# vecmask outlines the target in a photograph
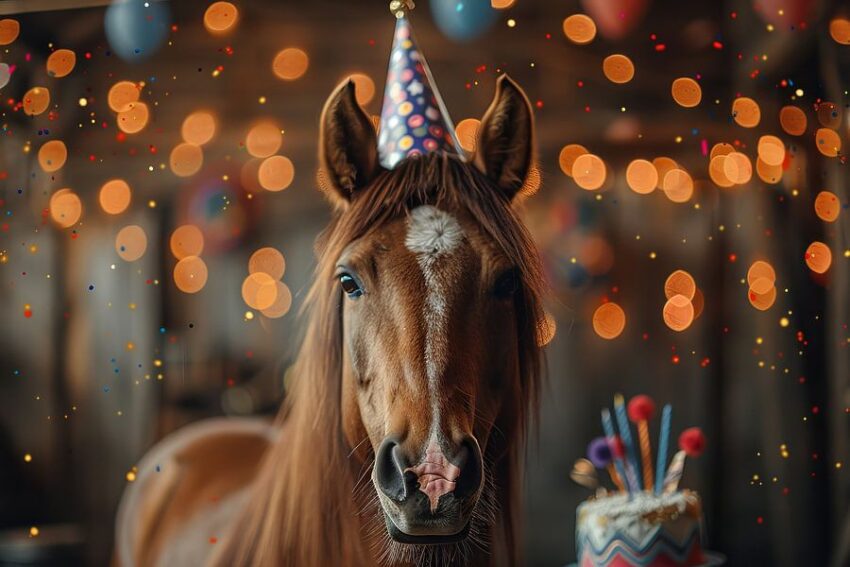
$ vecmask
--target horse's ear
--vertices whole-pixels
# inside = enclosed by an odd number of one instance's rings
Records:
[[[479,129],[477,149],[474,158],[475,165],[490,178],[512,199],[524,184],[532,165],[534,149],[533,138],[533,117],[530,103],[521,88],[508,75],[502,75],[497,82],[494,99],[481,121]]]
[[[376,134],[374,126],[356,100],[354,82],[349,80],[341,84],[330,96],[322,112],[319,148],[319,160],[323,175],[334,192],[345,202],[349,202],[356,192],[369,183],[379,169]]]

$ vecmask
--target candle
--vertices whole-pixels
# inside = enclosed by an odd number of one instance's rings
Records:
[[[623,396],[618,394],[614,397],[615,410],[620,436],[625,446],[626,458],[626,477],[631,489],[636,492],[640,491],[640,487],[635,475],[637,470],[639,470],[635,449],[632,438]]]
[[[662,410],[661,427],[659,435],[655,487],[655,494],[661,494],[663,483],[666,474],[667,454],[669,441],[671,416],[672,409],[670,404],[666,404]]]
[[[603,429],[605,433],[606,439],[614,457],[614,464],[619,477],[621,478],[625,478],[625,474],[622,459],[615,450],[616,442],[615,432],[610,412],[607,408],[604,408],[601,413]]]
[[[685,451],[679,450],[674,456],[672,460],[668,471],[663,483],[663,494],[670,494],[676,492],[683,473],[683,469],[686,455]]]
[[[628,418],[638,426],[638,437],[640,448],[644,487],[646,491],[653,491],[654,486],[652,461],[651,452],[651,444],[649,435],[648,420],[652,418],[655,412],[655,402],[648,396],[642,394],[631,399],[628,404]]]
[[[696,458],[701,455],[705,447],[705,437],[701,430],[697,427],[692,427],[682,432],[679,438],[679,450],[674,457],[669,470],[664,481],[664,486],[663,490],[665,494],[672,493],[678,489],[678,485],[683,473],[683,469],[686,457]]]

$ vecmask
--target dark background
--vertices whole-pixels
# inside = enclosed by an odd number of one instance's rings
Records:
[[[574,560],[575,508],[588,494],[569,480],[569,471],[591,438],[600,434],[599,413],[616,392],[652,395],[659,404],[673,403],[673,433],[698,424],[708,436],[708,451],[699,461],[688,460],[682,484],[703,494],[708,546],[729,556],[729,565],[844,565],[850,558],[847,470],[849,399],[847,173],[843,158],[824,158],[814,149],[815,103],[828,99],[846,113],[850,48],[836,44],[825,30],[841,2],[815,1],[803,25],[789,21],[770,30],[751,3],[740,1],[655,1],[633,31],[615,42],[600,36],[588,47],[569,44],[561,30],[563,18],[584,9],[575,1],[517,0],[483,36],[464,44],[448,38],[435,27],[425,0],[411,19],[453,119],[480,117],[492,98],[495,78],[506,70],[525,88],[536,109],[542,188],[526,205],[526,219],[543,251],[552,288],[548,309],[557,321],[557,334],[547,349],[548,377],[537,440],[529,446],[526,494],[525,552],[529,565],[562,565]],[[58,537],[51,525],[78,525],[88,563],[103,566],[109,557],[115,509],[130,470],[153,443],[182,424],[213,415],[273,414],[285,394],[283,378],[298,344],[298,309],[311,276],[313,240],[329,216],[314,182],[318,115],[329,92],[352,71],[372,76],[378,91],[366,110],[378,115],[393,24],[384,1],[312,2],[257,0],[239,2],[241,21],[229,37],[210,36],[201,23],[208,2],[171,2],[175,30],[153,58],[129,64],[110,54],[103,30],[104,7],[55,10],[68,2],[0,2],[3,13],[20,12],[21,36],[0,58],[19,65],[2,95],[0,209],[8,226],[0,235],[7,261],[0,265],[0,526],[22,533],[37,525],[42,535],[24,539],[27,549],[45,548]],[[636,195],[624,183],[625,166],[636,157],[671,156],[699,179],[709,178],[699,140],[737,142],[752,158],[758,134],[781,135],[796,159],[780,185],[753,182],[728,190],[703,182],[688,203],[675,204],[659,193]],[[167,240],[175,227],[186,222],[188,197],[211,188],[230,196],[231,210],[215,220],[234,230],[224,244],[204,251],[210,275],[204,291],[190,296],[175,289]],[[258,192],[248,199],[239,177],[248,156],[240,145],[254,120],[275,118],[285,131],[282,152],[295,163],[296,181],[282,193]],[[261,246],[275,246],[287,257],[285,282],[294,292],[293,310],[282,319],[246,318],[240,290],[249,254]],[[202,107],[218,115],[218,134],[205,148],[204,169],[190,179],[175,177],[166,166],[184,116]],[[663,280],[678,267],[691,272],[705,296],[705,311],[686,332],[674,333],[662,323]],[[147,82],[142,97],[153,109],[146,130],[121,142],[105,97],[109,86],[122,79]],[[558,167],[558,152],[568,143],[581,143],[610,166],[602,192],[581,191]],[[768,312],[755,311],[747,302],[746,271],[759,258],[768,258],[777,270],[778,299]],[[83,223],[71,232],[41,219],[51,192],[70,186],[84,199]],[[617,301],[628,314],[624,335],[607,342],[593,332],[590,315],[605,297]],[[96,204],[102,182],[120,175],[134,188],[133,206],[120,217],[106,217]],[[310,70],[298,81],[280,82],[269,69],[275,52],[294,45],[310,54]],[[135,222],[148,231],[148,252],[132,265],[119,259],[113,245],[116,231]],[[68,164],[53,176],[40,170],[35,156],[44,127],[69,146]],[[27,117],[13,105],[33,84],[50,87],[57,114]],[[668,89],[673,78],[700,75],[703,103],[690,111],[673,104]],[[601,74],[601,60],[611,53],[629,54],[638,70],[631,84],[615,86]],[[754,131],[737,127],[730,117],[731,100],[740,93],[759,101],[763,120]],[[67,79],[47,78],[43,65],[52,45],[75,50],[78,66]],[[794,102],[808,113],[810,129],[800,139],[783,135],[777,119],[780,106]],[[831,247],[834,265],[825,276],[813,278],[801,257],[812,239]],[[811,205],[821,189],[837,192],[844,206],[836,224],[821,223]],[[10,556],[7,532],[0,547],[0,563]],[[838,130],[847,146],[847,117]]]

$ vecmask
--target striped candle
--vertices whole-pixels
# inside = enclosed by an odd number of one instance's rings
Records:
[[[624,399],[621,394],[616,394],[614,400],[615,410],[620,436],[624,444],[627,459],[630,466],[626,468],[627,472],[631,469],[633,478],[627,478],[630,484],[633,484],[632,489],[636,492],[640,492],[640,485],[635,474],[640,470],[632,437]]]
[[[662,490],[664,479],[666,475],[667,455],[669,441],[672,409],[670,404],[666,404],[663,409],[662,413],[658,447],[657,462],[655,481],[655,493],[660,494]]]
[[[622,479],[626,479],[625,471],[622,460],[614,449],[616,436],[613,423],[610,412],[607,408],[603,408],[601,413],[603,430],[611,450],[618,476]]]

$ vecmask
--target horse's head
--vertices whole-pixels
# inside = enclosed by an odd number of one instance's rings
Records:
[[[525,96],[516,84],[505,76],[499,81],[495,98],[482,120],[475,158],[466,163],[455,156],[435,154],[409,158],[388,172],[379,165],[375,128],[356,102],[353,83],[344,84],[328,99],[323,116],[320,158],[330,194],[342,209],[328,233],[333,272],[342,306],[342,428],[354,453],[375,456],[371,476],[389,534],[398,543],[440,543],[460,540],[468,534],[473,517],[492,515],[494,485],[490,470],[510,449],[536,391],[536,328],[540,277],[536,253],[510,206],[532,167],[532,111]]]

